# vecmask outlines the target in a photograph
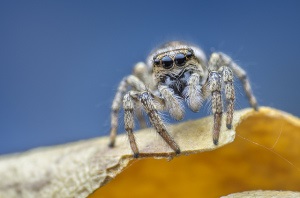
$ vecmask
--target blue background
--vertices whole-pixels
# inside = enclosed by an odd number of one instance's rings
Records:
[[[222,51],[230,55],[247,71],[252,82],[253,89],[260,105],[272,106],[299,116],[300,112],[299,76],[300,18],[300,1],[260,1],[255,1],[92,1],[0,1],[0,154],[27,150],[34,147],[57,144],[104,135],[108,135],[110,120],[110,106],[118,84],[122,77],[131,73],[134,63],[144,60],[151,49],[167,40],[185,40],[201,46],[208,54],[214,51]],[[238,91],[237,108],[249,107],[241,86],[238,82]],[[187,113],[187,119],[194,119],[208,114],[208,105],[204,105],[200,113]]]

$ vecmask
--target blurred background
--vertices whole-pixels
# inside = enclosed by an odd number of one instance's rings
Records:
[[[139,61],[143,61],[154,47],[169,40],[182,40],[194,43],[202,47],[207,54],[216,51],[221,51],[228,54],[248,72],[254,91],[260,105],[271,106],[288,112],[300,117],[300,106],[299,79],[300,65],[298,60],[300,43],[300,1],[283,1],[210,1],[87,1],[0,1],[0,154],[23,151],[34,147],[51,145],[95,137],[108,135],[110,126],[110,106],[120,80],[131,72],[134,64]],[[241,85],[237,82],[237,109],[244,108],[249,106]],[[195,119],[210,114],[206,103],[199,113],[191,113],[188,109],[185,119]],[[120,127],[124,121],[120,116]]]

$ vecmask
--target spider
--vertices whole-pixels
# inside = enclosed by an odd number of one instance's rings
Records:
[[[208,62],[204,53],[199,47],[183,42],[177,41],[173,41],[164,44],[150,53],[146,63],[140,62],[135,65],[132,74],[122,79],[120,83],[112,104],[111,119],[110,142],[109,146],[114,147],[117,132],[119,111],[123,103],[125,129],[127,133],[134,158],[139,158],[139,151],[133,134],[134,120],[135,113],[142,129],[146,126],[142,111],[144,109],[152,125],[158,133],[173,150],[179,155],[181,149],[168,132],[167,128],[160,116],[159,111],[168,111],[171,117],[178,121],[184,118],[184,101],[193,112],[198,112],[204,100],[210,99],[214,122],[212,132],[214,145],[218,144],[220,130],[223,113],[223,98],[225,95],[226,119],[226,127],[231,130],[234,110],[235,93],[233,83],[235,74],[242,83],[250,104],[256,111],[258,108],[256,99],[252,92],[250,84],[245,71],[238,65],[227,55],[221,52],[212,53]]]

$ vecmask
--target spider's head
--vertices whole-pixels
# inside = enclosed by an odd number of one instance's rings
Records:
[[[205,65],[206,59],[204,54],[199,48],[180,42],[176,41],[174,42],[170,42],[165,44],[161,47],[157,49],[150,55],[148,63],[152,68],[153,75],[157,83],[158,82],[165,82],[166,80],[181,81],[180,79],[183,78],[186,72],[191,72],[197,70],[202,69],[203,65]]]
[[[164,72],[175,75],[181,73],[182,70],[186,68],[186,66],[190,64],[189,63],[194,57],[194,53],[192,49],[190,48],[186,48],[188,49],[176,49],[158,54],[157,55],[153,57],[153,61],[152,66],[153,64],[153,69],[157,72]]]

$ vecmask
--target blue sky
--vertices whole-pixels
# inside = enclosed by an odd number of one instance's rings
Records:
[[[254,92],[260,105],[271,106],[300,116],[300,106],[299,79],[300,65],[298,59],[300,51],[300,22],[299,1],[210,1],[205,1],[56,1],[0,1],[0,154],[22,151],[39,146],[51,145],[106,135],[109,131],[110,115],[110,106],[119,81],[131,72],[134,63],[145,60],[148,53],[159,44],[172,40],[184,40],[199,45],[209,54],[214,51],[221,51],[227,53],[247,71],[251,80]],[[248,107],[248,103],[245,98],[240,84],[236,83],[238,95],[237,109]],[[191,113],[187,110],[186,119],[195,119],[209,114],[208,105],[204,105],[200,113]]]

